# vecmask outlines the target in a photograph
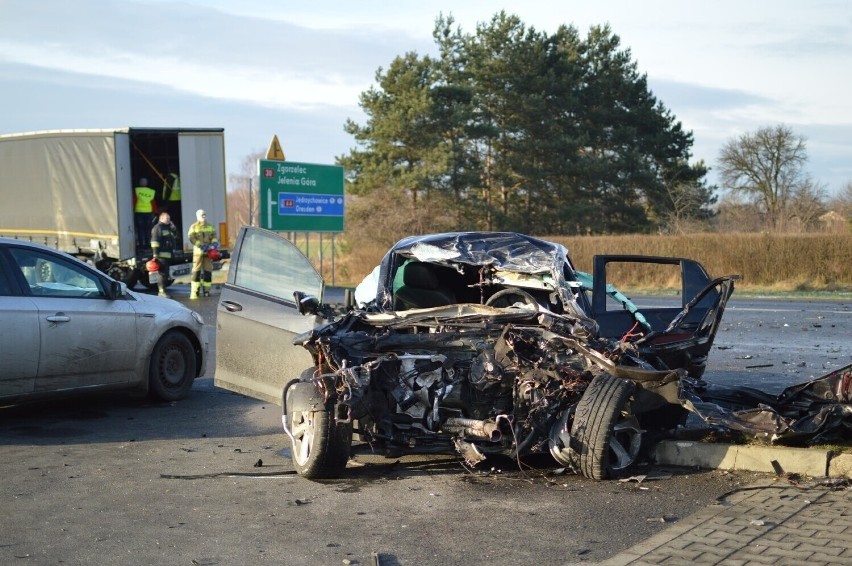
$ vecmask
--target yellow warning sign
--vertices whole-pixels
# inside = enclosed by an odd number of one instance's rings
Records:
[[[283,161],[286,159],[284,153],[278,140],[277,135],[274,135],[270,144],[266,157],[269,160],[278,160]]]

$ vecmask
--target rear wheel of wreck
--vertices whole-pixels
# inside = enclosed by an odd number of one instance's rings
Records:
[[[635,386],[631,381],[613,377],[607,374],[600,374],[592,380],[577,406],[571,431],[573,458],[575,465],[580,473],[586,477],[600,480],[618,476],[635,463],[641,447],[642,431],[638,420],[631,408],[631,401]]]
[[[285,395],[284,414],[286,424],[291,436],[291,455],[294,467],[299,474],[310,479],[333,478],[341,475],[349,458],[352,435],[352,423],[338,423],[333,414],[312,383],[298,382],[288,387]]]

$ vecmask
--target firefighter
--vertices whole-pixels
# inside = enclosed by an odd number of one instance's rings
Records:
[[[212,272],[213,262],[206,253],[211,249],[217,249],[219,245],[214,228],[206,220],[206,213],[202,208],[196,211],[196,221],[188,230],[188,238],[193,247],[193,263],[191,279],[191,290],[190,299],[198,299],[200,290],[204,296],[209,296],[212,283]]]
[[[151,227],[153,214],[157,211],[157,207],[155,199],[156,195],[155,189],[149,188],[147,178],[142,177],[139,181],[139,185],[134,188],[134,216],[136,235],[136,242],[138,247],[148,247],[150,243]]]
[[[177,231],[175,226],[171,221],[169,213],[164,211],[160,213],[158,222],[151,231],[151,245],[153,257],[159,264],[159,273],[158,282],[159,296],[170,297],[166,292],[166,283],[169,277],[169,268],[176,247]]]

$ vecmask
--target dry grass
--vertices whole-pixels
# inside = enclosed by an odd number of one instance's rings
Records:
[[[678,236],[642,235],[587,237],[557,237],[545,238],[565,244],[577,268],[586,271],[592,270],[592,257],[596,254],[636,254],[684,257],[694,259],[703,264],[712,277],[736,273],[742,276],[737,288],[747,290],[787,292],[794,291],[852,291],[852,234],[837,235],[767,234],[723,234],[707,233]],[[634,289],[651,288],[675,288],[670,276],[662,277],[653,273],[650,278],[642,279],[635,277],[620,283]]]
[[[852,291],[852,234],[837,235],[763,234],[723,234],[707,233],[678,236],[648,235],[570,237],[555,236],[542,238],[566,245],[576,268],[591,273],[593,256],[597,254],[633,254],[682,257],[694,259],[703,264],[712,277],[738,273],[742,278],[736,288],[743,290],[777,292],[814,291]],[[338,236],[339,247],[336,259],[337,285],[355,285],[381,260],[388,246],[363,239],[357,242],[350,241],[347,233]],[[659,289],[676,289],[678,280],[675,272],[665,266],[640,275],[638,270],[621,270],[615,276],[615,285],[629,290]],[[325,274],[330,273],[329,254],[325,258]]]

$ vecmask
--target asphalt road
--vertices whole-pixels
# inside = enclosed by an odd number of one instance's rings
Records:
[[[344,479],[319,483],[294,475],[280,422],[280,408],[217,389],[209,376],[197,380],[189,398],[177,403],[155,405],[117,395],[0,409],[0,492],[3,501],[0,564],[370,564],[372,553],[379,553],[379,564],[558,564],[600,561],[625,549],[715,501],[718,496],[754,480],[755,475],[639,467],[637,473],[661,476],[644,482],[595,482],[562,473],[548,458],[526,462],[523,468],[505,459],[490,459],[476,471],[467,470],[453,457],[417,457],[396,461],[358,452]],[[786,303],[734,300],[728,308],[706,378],[777,384],[798,382],[849,362],[852,313],[848,304],[829,302]],[[189,302],[183,285],[177,285],[172,293],[202,313],[214,332],[215,297]]]
[[[824,300],[738,298],[735,292],[724,313],[704,378],[710,382],[726,385],[748,385],[773,394],[779,393],[786,387],[813,379],[852,363],[852,300],[831,300],[830,295]],[[639,307],[661,304],[672,299],[640,297],[634,299]]]

